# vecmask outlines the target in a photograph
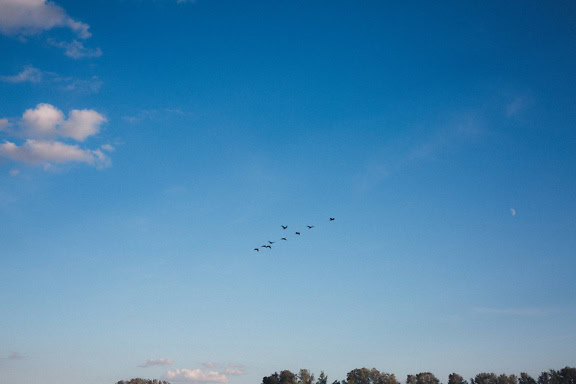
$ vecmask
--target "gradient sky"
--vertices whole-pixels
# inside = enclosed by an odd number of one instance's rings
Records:
[[[133,377],[169,378],[172,382],[258,384],[263,376],[282,369],[326,370],[330,381],[343,378],[350,369],[366,366],[394,373],[403,381],[408,373],[433,371],[444,383],[454,370],[467,378],[483,371],[532,374],[576,364],[576,27],[576,3],[569,1],[466,1],[426,2],[342,1],[118,0],[80,1],[0,0],[0,384],[106,384]],[[257,253],[252,249],[288,233],[288,241]],[[46,110],[61,118],[48,123]]]

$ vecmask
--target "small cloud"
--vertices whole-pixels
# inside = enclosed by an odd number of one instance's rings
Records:
[[[99,150],[95,150],[83,149],[76,145],[71,145],[56,141],[45,141],[28,139],[25,143],[20,146],[10,141],[6,141],[0,145],[0,156],[18,162],[25,163],[31,165],[43,165],[45,169],[49,169],[53,163],[60,164],[75,162],[84,163],[99,168],[106,168],[111,164],[110,159],[103,153]]]
[[[69,16],[64,9],[50,1],[42,0],[0,0],[0,33],[22,37],[39,34],[57,27],[67,28],[74,32],[79,38],[85,39],[90,38],[89,25],[73,19]]]
[[[100,149],[107,152],[111,152],[115,151],[115,149],[112,145],[108,144],[103,144],[105,145],[100,146]]]
[[[190,383],[228,383],[228,378],[224,374],[214,371],[203,371],[199,369],[177,369],[175,370],[170,370],[166,372],[165,377],[169,380],[177,382]]]
[[[20,174],[20,171],[17,169],[11,169],[9,172],[10,176],[16,176]]]
[[[9,356],[8,357],[9,360],[17,360],[24,359],[25,357],[17,352],[11,352]]]
[[[515,216],[517,213],[515,209],[514,208],[510,208],[510,212],[512,216]]]
[[[62,88],[67,91],[75,91],[85,93],[98,93],[101,88],[103,83],[98,76],[92,76],[92,78],[88,80],[76,79],[69,79],[64,80],[67,84]]]
[[[214,368],[218,366],[219,366],[219,364],[215,362],[205,362],[201,364],[207,368]],[[171,189],[168,189],[164,192],[171,191],[172,191],[173,188],[169,188]],[[179,188],[176,190],[180,191],[183,189]]]
[[[49,104],[42,103],[33,108],[29,109],[24,112],[19,123],[20,131],[12,131],[13,135],[18,135],[33,138],[53,138],[58,137],[71,138],[77,141],[83,141],[88,137],[99,133],[101,125],[107,122],[106,118],[96,111],[87,109],[81,110],[71,110],[66,120],[62,111],[55,107]]]
[[[102,56],[102,51],[100,48],[92,49],[85,47],[83,43],[77,40],[73,40],[72,42],[57,41],[53,39],[47,39],[48,43],[53,46],[64,50],[64,54],[69,57],[75,59],[98,57]]]
[[[5,82],[14,83],[24,83],[22,82],[38,83],[42,81],[44,77],[44,73],[40,70],[31,65],[25,67],[21,72],[15,75],[7,76],[0,76],[0,80]]]
[[[472,310],[475,313],[485,315],[490,315],[513,316],[531,316],[544,315],[545,311],[541,309],[535,308],[516,308],[512,307],[504,308],[482,307],[477,307]]]
[[[146,359],[148,360],[144,363],[138,366],[143,368],[155,366],[167,366],[172,364],[174,360],[163,358],[154,359],[150,358],[152,359]]]
[[[227,368],[221,372],[226,375],[231,375],[236,376],[243,375],[245,374],[245,370],[240,368]]]

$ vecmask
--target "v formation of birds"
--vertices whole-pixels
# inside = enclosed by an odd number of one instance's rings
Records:
[[[275,241],[267,241],[268,244],[265,244],[259,247],[255,248],[254,247],[254,251],[259,252],[261,248],[266,249],[271,249],[273,244],[277,242]],[[288,229],[288,225],[281,225],[282,230],[284,231]],[[308,230],[312,229],[316,226],[312,225],[308,225],[306,226]],[[283,237],[279,239],[281,240],[279,241],[287,241],[287,237]],[[293,233],[298,236],[302,233],[297,231]],[[330,223],[331,222],[335,220],[335,218],[331,217],[329,219]]]

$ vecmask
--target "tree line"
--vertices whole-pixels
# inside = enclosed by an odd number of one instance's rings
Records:
[[[502,374],[498,375],[494,373],[479,373],[468,381],[464,379],[460,374],[453,373],[448,376],[447,384],[576,384],[576,368],[566,367],[559,370],[550,370],[542,373],[535,379],[523,371],[519,376]],[[401,384],[393,373],[381,372],[375,368],[370,369],[366,368],[359,368],[349,371],[343,381],[335,380],[330,384]],[[316,380],[314,376],[308,369],[302,369],[296,374],[288,370],[276,372],[268,376],[263,377],[261,384],[328,384],[328,376],[322,371]],[[431,372],[422,372],[417,374],[408,374],[406,380],[406,384],[441,384],[440,380]]]
[[[447,384],[576,384],[576,368],[566,367],[559,370],[550,370],[542,373],[535,379],[523,371],[519,376],[502,374],[498,375],[494,373],[479,373],[474,377],[467,380],[457,373],[453,373],[448,376]],[[261,384],[330,384],[327,376],[322,370],[318,377],[306,369],[300,369],[298,373],[294,373],[289,370],[285,370],[263,377]],[[348,372],[344,380],[334,380],[331,384],[401,384],[393,373],[381,372],[375,368],[358,368]],[[441,384],[440,380],[431,372],[423,372],[407,375],[406,384]],[[115,384],[171,384],[166,381],[136,378],[128,381],[121,380]]]

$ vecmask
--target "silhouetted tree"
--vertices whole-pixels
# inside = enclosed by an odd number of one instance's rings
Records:
[[[262,382],[262,384],[279,384],[280,380],[279,375],[276,371],[274,374],[267,376],[263,377]]]
[[[538,379],[537,383],[540,384],[550,384],[550,374],[547,372],[542,372]]]
[[[466,380],[461,376],[459,374],[453,373],[451,375],[450,373],[448,380],[448,384],[468,384]]]
[[[316,382],[316,384],[327,384],[328,378],[329,377],[325,375],[324,371],[321,371],[321,372]]]
[[[439,380],[435,377],[435,375],[429,372],[423,372],[415,375],[408,375],[407,377],[406,384],[439,384]]]
[[[284,370],[280,372],[279,379],[279,384],[298,384],[298,382],[297,375],[288,370]]]
[[[298,384],[314,384],[314,375],[307,369],[300,369],[298,376]]]
[[[501,374],[502,375],[498,376],[498,384],[518,384],[517,382],[517,378],[515,375],[511,375]]]
[[[394,374],[392,374],[381,372],[374,368],[370,369],[366,368],[362,368],[360,369],[355,369],[349,372],[348,372],[346,380],[345,379],[344,384],[396,384],[398,383]]]
[[[475,378],[471,379],[471,384],[498,384],[498,377],[493,373],[481,373],[477,375],[476,374]]]
[[[518,384],[537,384],[535,379],[534,379],[526,373],[524,372],[523,371],[520,375],[520,376],[518,379]]]
[[[576,368],[565,367],[558,371],[554,370],[550,370],[549,373],[545,372],[539,377],[538,384],[576,384]]]

